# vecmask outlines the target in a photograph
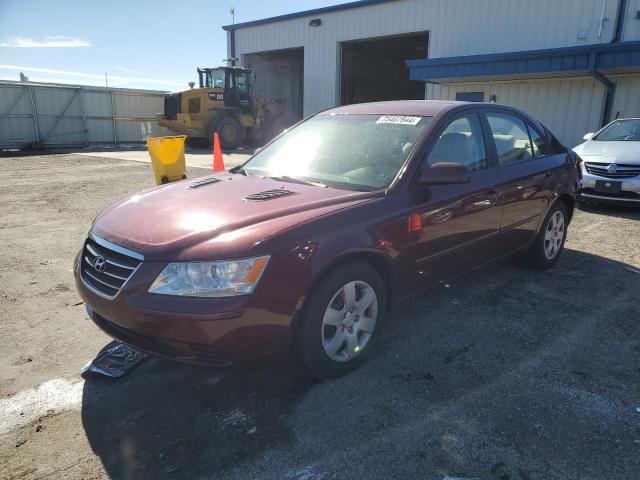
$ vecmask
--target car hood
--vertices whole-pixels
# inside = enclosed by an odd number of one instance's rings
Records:
[[[607,163],[636,164],[640,164],[640,142],[630,141],[593,141],[591,140],[579,145],[573,149],[577,153],[586,161],[598,161],[595,157],[602,157],[600,161]]]
[[[192,260],[236,258],[252,246],[281,231],[311,219],[367,200],[381,193],[358,192],[278,181],[266,178],[236,174],[221,174],[185,180],[141,192],[120,201],[104,210],[96,219],[91,233],[101,238],[144,255],[147,260]],[[266,194],[255,200],[247,199],[249,195],[261,194],[272,190],[288,195],[271,198]],[[198,185],[198,181],[213,179],[211,183]]]

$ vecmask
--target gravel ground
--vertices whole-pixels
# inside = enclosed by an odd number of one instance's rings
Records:
[[[375,354],[363,368],[342,379],[320,383],[286,362],[234,374],[150,359],[122,379],[80,378],[79,369],[110,341],[88,319],[73,286],[72,261],[94,216],[111,201],[151,185],[150,165],[74,154],[0,158],[0,391],[0,478],[149,479],[434,479],[449,477],[508,480],[637,479],[640,471],[640,343],[640,275],[627,267],[640,267],[640,210],[598,207],[575,212],[564,254],[556,268],[542,273],[525,270],[512,260],[479,270],[428,293],[412,307],[395,312]],[[206,171],[190,169],[190,176]]]

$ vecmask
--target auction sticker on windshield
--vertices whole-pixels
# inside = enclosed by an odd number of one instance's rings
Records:
[[[422,117],[410,116],[382,116],[377,119],[376,123],[383,124],[390,124],[411,125],[416,125],[420,121]]]

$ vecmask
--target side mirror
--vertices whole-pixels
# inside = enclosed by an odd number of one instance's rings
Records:
[[[589,140],[593,138],[594,134],[593,132],[589,132],[591,133],[586,133],[583,137],[584,140]]]
[[[471,172],[467,166],[458,163],[448,162],[439,162],[433,164],[430,166],[423,169],[420,175],[418,182],[421,185],[441,185],[466,183],[470,181],[470,174]]]

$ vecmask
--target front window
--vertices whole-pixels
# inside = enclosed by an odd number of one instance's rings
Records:
[[[243,168],[247,173],[272,177],[289,177],[322,183],[333,187],[357,190],[373,190],[386,188],[396,176],[432,118],[415,116],[367,115],[334,114],[313,117],[283,135],[253,157]]]
[[[220,70],[210,70],[205,72],[205,88],[225,88],[225,76],[224,71]]]
[[[240,72],[232,72],[230,75],[230,86],[232,89],[247,92],[249,91],[249,79],[247,78],[249,74],[246,72],[238,73]]]
[[[439,136],[427,159],[429,166],[435,163],[448,162],[459,163],[468,167],[471,171],[475,171],[488,168],[488,165],[481,125],[477,115],[473,114],[461,117],[452,121]]]
[[[612,123],[603,130],[592,139],[598,141],[640,141],[640,119],[627,119],[625,120],[618,120]]]

